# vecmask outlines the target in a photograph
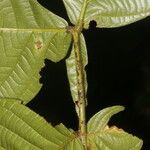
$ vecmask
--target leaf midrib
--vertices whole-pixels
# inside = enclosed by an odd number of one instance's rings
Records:
[[[67,29],[65,28],[54,28],[44,29],[38,28],[40,29],[36,28],[31,29],[19,28],[20,29],[14,28],[0,28],[0,31],[8,31],[21,32],[38,32],[36,33],[43,32],[67,32]]]

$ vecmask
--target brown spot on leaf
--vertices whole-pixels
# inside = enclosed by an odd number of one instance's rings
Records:
[[[39,40],[35,42],[35,48],[37,49],[41,49],[43,46],[43,42],[42,42]]]

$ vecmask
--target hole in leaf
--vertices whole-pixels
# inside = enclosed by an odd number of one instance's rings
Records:
[[[72,100],[70,92],[69,85],[67,77],[65,62],[63,61],[62,61],[58,63],[54,63],[46,59],[45,61],[45,65],[40,72],[41,77],[40,81],[43,85],[40,91],[36,96],[28,105],[32,110],[44,117],[47,121],[52,123],[52,125],[56,125],[60,123],[64,124],[68,127],[77,130],[78,121]],[[69,121],[72,120],[74,121]]]

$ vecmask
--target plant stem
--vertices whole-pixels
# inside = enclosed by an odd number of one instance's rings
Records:
[[[86,150],[87,148],[87,139],[86,134],[87,136],[86,118],[86,100],[85,84],[84,73],[84,69],[82,61],[82,57],[80,43],[80,35],[81,33],[76,26],[75,27],[71,27],[69,31],[72,33],[73,38],[73,42],[75,57],[76,66],[77,78],[77,84],[78,96],[78,100],[76,104],[75,104],[78,110],[79,124],[79,134],[81,138],[82,143],[84,146]]]
[[[78,23],[75,27],[73,31],[73,40],[76,62],[77,79],[78,81],[78,93],[79,99],[77,104],[76,104],[79,110],[79,132],[81,139],[82,143],[84,146],[85,150],[87,150],[87,133],[86,116],[86,93],[85,88],[84,69],[82,61],[82,55],[80,43],[80,35],[83,28],[83,27],[85,12],[87,4],[87,0],[84,0],[81,10],[81,12],[79,18]]]
[[[81,11],[77,25],[74,26],[76,27],[70,27],[69,26],[68,31],[72,33],[73,38],[73,42],[75,57],[77,77],[78,96],[78,100],[76,104],[79,119],[79,134],[81,138],[81,141],[84,146],[85,150],[87,150],[87,133],[86,116],[86,97],[85,80],[84,69],[82,57],[80,38],[80,34],[81,34],[83,28],[85,12],[87,4],[87,0],[84,0],[81,10]]]
[[[79,110],[79,133],[81,137],[82,142],[86,149],[87,145],[87,141],[86,136],[87,131],[86,126],[86,108],[85,110],[86,106],[86,97],[85,86],[83,85],[85,85],[84,81],[85,83],[84,74],[84,68],[82,62],[82,58],[80,44],[80,34],[76,29],[75,27],[73,34],[74,48],[74,49],[76,61],[77,80],[78,86],[78,95],[79,99],[76,105],[77,105],[77,106]]]

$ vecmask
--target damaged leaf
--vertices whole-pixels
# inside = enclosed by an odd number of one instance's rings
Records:
[[[24,104],[28,103],[39,91],[42,85],[39,82],[40,77],[39,73],[41,69],[44,65],[44,59],[48,59],[57,62],[64,58],[66,55],[71,41],[71,37],[70,33],[66,32],[66,26],[68,26],[67,22],[63,19],[59,17],[42,7],[39,3],[34,0],[5,0],[0,2],[0,49],[0,97],[3,98],[5,97],[10,98],[16,98],[22,100]]]

